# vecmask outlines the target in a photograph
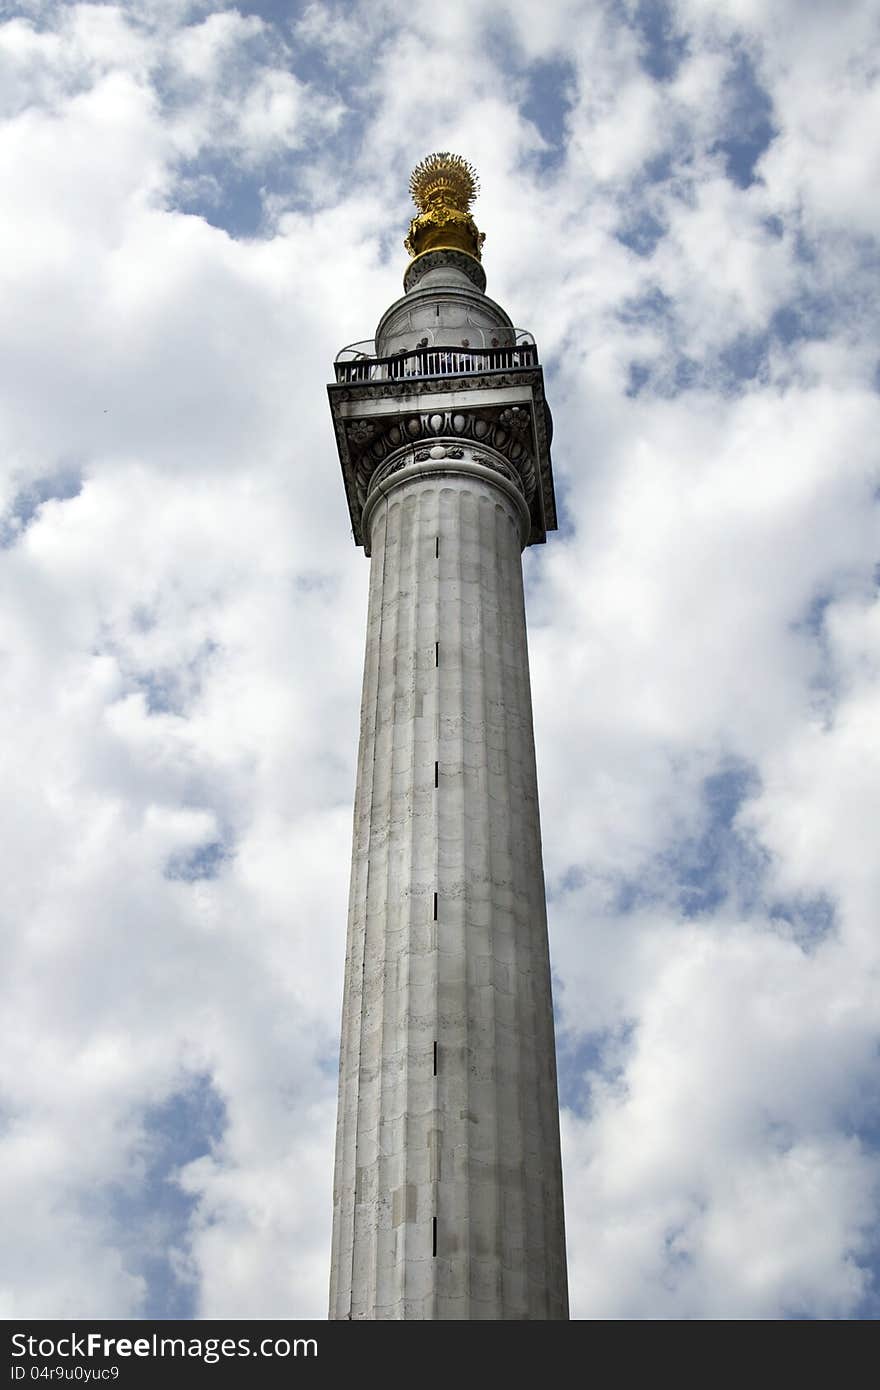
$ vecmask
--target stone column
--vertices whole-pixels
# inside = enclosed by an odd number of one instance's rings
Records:
[[[400,450],[373,477],[362,519],[372,556],[344,999],[334,1200],[331,1318],[556,1319],[568,1317],[553,1020],[521,565],[531,521],[520,480],[508,461],[494,450],[439,438],[429,451]]]

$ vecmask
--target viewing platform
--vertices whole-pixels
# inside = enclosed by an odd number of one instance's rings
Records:
[[[399,352],[387,357],[375,357],[370,349],[374,347],[372,342],[357,343],[343,349],[334,361],[336,383],[354,383],[415,378],[428,378],[533,368],[538,365],[538,350],[530,333],[518,330],[513,341],[487,347],[434,345],[420,346],[412,350]]]

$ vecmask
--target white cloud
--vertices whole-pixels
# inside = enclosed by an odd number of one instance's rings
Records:
[[[367,567],[351,543],[324,392],[337,348],[365,336],[400,288],[408,168],[431,148],[457,148],[480,167],[489,292],[538,337],[547,365],[564,533],[526,557],[543,826],[566,1091],[566,1191],[574,1315],[584,1317],[849,1317],[866,1308],[877,1214],[876,1098],[878,605],[875,581],[878,398],[869,242],[876,229],[874,27],[867,7],[677,3],[669,21],[688,41],[667,77],[653,78],[637,10],[558,0],[535,27],[524,4],[310,6],[287,28],[227,5],[30,5],[0,26],[2,277],[0,408],[0,679],[14,728],[3,770],[4,1046],[0,1053],[0,1157],[13,1255],[0,1269],[4,1316],[138,1316],[158,1290],[148,1252],[177,1270],[201,1317],[324,1315],[335,1069]],[[728,178],[744,52],[768,100],[776,137],[755,158],[753,182]],[[161,1108],[189,1094],[206,1077],[224,1120],[159,1170]],[[535,61],[566,77],[552,121],[535,114]],[[235,196],[243,179],[263,219],[259,236],[235,237]],[[189,1199],[176,1227],[159,1209],[156,1183]]]

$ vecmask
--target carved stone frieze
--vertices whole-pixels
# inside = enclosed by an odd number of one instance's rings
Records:
[[[386,463],[377,468],[371,480],[370,491],[409,463],[413,460],[410,455],[406,454],[391,459]]]
[[[414,454],[415,461],[420,462],[433,458],[439,459],[443,458],[460,459],[464,457],[464,449],[456,446],[449,447],[439,444],[430,448],[421,448],[416,450]]]
[[[459,436],[492,449],[507,458],[527,500],[531,500],[537,485],[536,471],[529,446],[531,434],[531,413],[525,406],[501,408],[494,407],[432,410],[376,420],[355,420],[349,424],[347,432],[350,455],[354,466],[358,500],[362,507],[377,468],[387,456],[409,443],[419,446],[415,453],[416,460],[430,456],[430,438]],[[446,457],[462,457],[461,450],[456,454],[444,446]]]
[[[348,430],[348,437],[352,445],[356,447],[362,447],[367,444],[375,432],[375,426],[372,421],[362,420],[356,420],[349,425]]]
[[[432,446],[409,449],[404,445],[385,462],[379,465],[371,476],[367,492],[369,496],[389,478],[404,468],[419,463],[442,463],[445,459],[454,462],[466,459],[495,471],[503,476],[524,496],[524,490],[522,478],[516,469],[493,453],[489,454],[478,453],[472,448],[462,447],[448,441],[439,441]]]
[[[519,406],[513,406],[502,411],[499,418],[502,425],[509,429],[515,434],[522,436],[527,432],[530,422],[530,416],[528,411]]]
[[[521,479],[514,469],[496,456],[485,455],[474,453],[472,457],[472,461],[499,473],[521,489],[522,485]]]

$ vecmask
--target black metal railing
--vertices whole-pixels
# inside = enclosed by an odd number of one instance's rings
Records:
[[[489,371],[512,370],[535,366],[538,362],[537,349],[534,343],[520,343],[487,348],[458,348],[435,346],[397,353],[385,358],[363,356],[335,362],[336,383],[346,383],[470,374]]]

